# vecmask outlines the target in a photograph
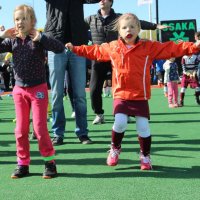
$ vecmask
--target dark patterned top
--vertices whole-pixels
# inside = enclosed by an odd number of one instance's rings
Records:
[[[38,42],[33,42],[29,36],[27,36],[23,41],[21,38],[9,39],[8,38],[0,41],[0,53],[7,52],[11,52],[13,55],[14,72],[15,76],[16,83],[15,84],[21,87],[29,87],[41,84],[46,82],[46,78],[45,65],[44,63],[45,59],[45,50],[49,51],[53,51],[55,53],[62,53],[64,50],[64,46],[62,43],[55,39],[44,34],[42,34],[41,40]]]

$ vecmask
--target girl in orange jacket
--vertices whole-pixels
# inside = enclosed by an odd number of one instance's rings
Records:
[[[200,51],[200,43],[183,42],[176,44],[172,41],[163,43],[152,41],[139,39],[138,35],[140,31],[140,23],[138,18],[133,14],[127,14],[121,15],[116,23],[114,29],[119,31],[119,40],[99,45],[85,46],[87,45],[78,46],[74,46],[70,43],[66,44],[66,47],[80,56],[88,57],[88,59],[101,61],[111,61],[113,73],[112,78],[114,105],[114,112],[115,120],[112,129],[112,139],[111,148],[107,160],[107,165],[112,166],[117,165],[121,148],[122,141],[127,125],[128,116],[134,116],[136,120],[136,130],[137,130],[140,147],[140,161],[142,170],[151,170],[152,168],[150,157],[151,139],[149,124],[148,120],[150,119],[148,100],[151,96],[150,85],[151,81],[150,74],[150,69],[153,59],[167,59],[173,57],[178,57]]]

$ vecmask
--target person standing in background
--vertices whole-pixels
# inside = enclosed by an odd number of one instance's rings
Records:
[[[76,123],[75,132],[79,140],[83,144],[91,144],[92,142],[88,135],[87,113],[86,94],[85,90],[86,82],[86,59],[82,57],[78,56],[72,52],[68,51],[65,51],[59,54],[55,54],[52,52],[48,52],[48,59],[50,75],[50,79],[52,99],[52,129],[54,137],[52,140],[53,145],[61,145],[63,144],[66,121],[63,103],[64,80],[65,74],[65,70],[67,70],[71,85],[73,94],[73,100],[74,110],[76,115],[75,120]],[[84,20],[83,5],[86,4],[92,4],[97,3],[101,0],[46,0],[46,13],[47,21],[45,27],[45,33],[50,36],[52,36],[60,41],[64,44],[70,41],[77,45],[86,44],[88,43],[88,35]]]
[[[175,61],[175,58],[170,58],[163,64],[163,68],[165,72],[164,75],[164,84],[166,84],[168,89],[168,102],[169,108],[177,108],[178,106],[178,87],[179,77],[178,70],[178,66]]]

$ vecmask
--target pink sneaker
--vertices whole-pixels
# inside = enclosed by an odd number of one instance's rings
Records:
[[[174,108],[174,104],[169,104],[169,108]]]
[[[177,102],[176,104],[175,102],[174,107],[174,108],[178,108],[179,107]]]
[[[149,155],[145,156],[142,154],[140,155],[141,169],[142,170],[152,170],[152,167],[150,157]]]
[[[109,154],[107,158],[107,165],[110,166],[116,166],[118,163],[119,155],[121,151],[121,147],[120,149],[118,149],[111,147],[110,151],[109,149]]]

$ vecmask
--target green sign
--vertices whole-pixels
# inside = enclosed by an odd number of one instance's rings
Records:
[[[188,41],[194,42],[194,35],[196,31],[196,20],[194,19],[191,20],[175,20],[165,21],[161,21],[161,24],[164,25],[170,26],[170,28],[163,29],[161,33],[161,40],[162,42],[169,41],[175,41],[175,42],[179,40]]]

